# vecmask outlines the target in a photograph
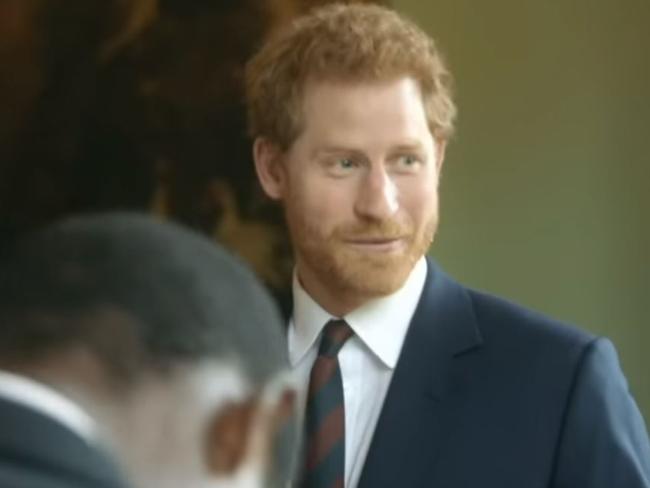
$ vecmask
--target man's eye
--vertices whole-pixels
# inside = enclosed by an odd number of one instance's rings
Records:
[[[419,158],[413,155],[404,155],[399,157],[399,163],[405,166],[412,166],[418,163],[419,162]]]
[[[322,163],[324,168],[330,175],[337,177],[344,177],[354,172],[359,165],[359,162],[355,158],[342,156],[334,156],[325,159]]]
[[[351,168],[354,166],[354,162],[352,159],[348,158],[339,158],[335,161],[338,167],[346,169]]]

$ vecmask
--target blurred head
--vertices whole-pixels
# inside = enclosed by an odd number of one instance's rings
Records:
[[[375,5],[348,5],[336,4],[313,11],[270,40],[247,65],[247,89],[250,132],[255,138],[254,155],[258,177],[268,196],[282,202],[295,251],[298,276],[306,290],[331,313],[341,316],[368,300],[394,292],[403,284],[418,259],[428,250],[438,223],[438,184],[446,143],[453,131],[455,109],[450,92],[450,76],[432,39],[411,22],[392,11]]]
[[[40,380],[80,403],[97,422],[99,438],[107,443],[136,487],[272,486],[286,477],[291,454],[291,430],[286,423],[293,399],[285,377],[285,351],[282,330],[275,306],[250,271],[219,247],[188,231],[141,216],[117,214],[70,219],[23,238],[0,256],[0,366]]]

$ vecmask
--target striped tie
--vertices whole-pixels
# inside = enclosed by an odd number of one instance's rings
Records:
[[[301,488],[343,488],[345,469],[345,422],[343,389],[341,373],[337,356],[344,343],[354,333],[344,320],[331,320],[324,328],[318,355],[311,371],[305,418],[306,452],[305,464]]]

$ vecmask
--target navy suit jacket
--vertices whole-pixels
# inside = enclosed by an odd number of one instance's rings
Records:
[[[96,448],[63,425],[31,409],[8,400],[0,399],[0,488],[122,488],[126,486],[111,460]]]
[[[646,428],[620,369],[615,350],[611,343],[494,297],[468,289],[455,282],[429,259],[427,277],[422,295],[409,329],[373,438],[359,484],[361,488],[404,487],[475,488],[650,488],[650,450]]]

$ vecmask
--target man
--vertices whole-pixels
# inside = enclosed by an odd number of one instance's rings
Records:
[[[125,478],[136,488],[179,488],[284,486],[290,464],[292,431],[288,416],[293,394],[285,379],[284,341],[275,306],[249,270],[211,242],[175,226],[132,215],[118,214],[71,219],[26,237],[1,253],[0,265],[0,486],[16,488],[125,487]]]
[[[455,110],[449,88],[449,75],[433,41],[409,21],[382,7],[338,4],[313,11],[265,44],[247,66],[247,98],[257,174],[264,190],[272,198],[282,202],[295,251],[294,307],[288,333],[290,360],[308,387],[305,404],[305,461],[297,486],[316,487],[346,486],[370,488],[432,486],[450,488],[500,487],[631,488],[650,487],[650,451],[645,425],[627,387],[611,343],[456,283],[425,255],[437,227],[439,179],[447,141],[452,133]]]

